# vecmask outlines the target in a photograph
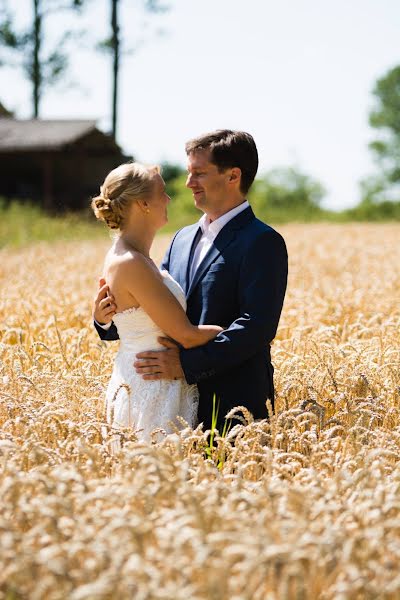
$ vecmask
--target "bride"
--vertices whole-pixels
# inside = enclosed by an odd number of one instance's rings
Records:
[[[148,167],[138,163],[126,163],[110,171],[100,189],[100,195],[92,199],[91,206],[97,218],[105,222],[110,229],[117,230],[117,235],[105,258],[103,276],[109,286],[108,318],[102,320],[113,321],[118,330],[120,345],[106,393],[106,407],[107,421],[114,426],[131,426],[138,430],[138,438],[149,441],[153,430],[160,427],[171,433],[170,420],[179,428],[180,423],[175,416],[180,415],[193,427],[197,425],[198,394],[197,385],[188,385],[185,380],[145,380],[135,372],[133,365],[136,354],[141,351],[166,349],[158,343],[157,338],[165,334],[186,348],[202,345],[215,338],[222,328],[216,325],[192,325],[186,315],[186,297],[180,285],[165,271],[160,271],[150,257],[150,249],[156,233],[167,221],[167,207],[170,199],[166,192],[164,183],[158,166]]]

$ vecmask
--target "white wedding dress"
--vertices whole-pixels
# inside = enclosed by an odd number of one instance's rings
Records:
[[[185,380],[145,380],[136,373],[133,365],[137,352],[166,349],[157,342],[157,337],[164,335],[142,307],[127,309],[114,315],[113,321],[117,328],[120,340],[120,346],[115,358],[113,370],[106,393],[106,410],[107,422],[116,427],[132,427],[138,431],[137,435],[140,440],[150,441],[152,430],[162,427],[168,434],[174,431],[168,421],[172,421],[180,430],[184,426],[175,418],[179,414],[192,427],[197,426],[198,396],[197,386],[187,384]],[[166,270],[161,271],[164,283],[177,299],[186,311],[186,297],[181,287]],[[157,441],[165,437],[159,433],[152,436]],[[120,446],[118,438],[112,448],[116,451]]]

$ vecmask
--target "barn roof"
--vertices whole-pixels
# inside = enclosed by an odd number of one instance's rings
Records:
[[[0,118],[0,152],[54,150],[60,149],[67,145],[75,142],[89,133],[96,130],[96,121],[92,120],[43,120],[39,119],[25,120],[19,120],[11,118]]]

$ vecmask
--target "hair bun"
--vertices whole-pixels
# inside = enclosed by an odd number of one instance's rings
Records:
[[[97,209],[110,208],[110,199],[106,197],[105,198],[102,194],[93,198],[93,202],[95,206]]]
[[[119,229],[121,222],[121,216],[118,210],[113,210],[113,204],[109,197],[105,197],[102,192],[100,195],[93,198],[91,205],[93,210],[95,214],[98,219],[103,221],[112,229]]]
[[[100,194],[91,199],[91,206],[97,218],[103,221],[112,229],[122,229],[129,208],[133,202],[141,198],[149,198],[153,192],[154,188],[154,178],[156,174],[161,173],[159,167],[155,166],[148,167],[139,163],[132,162],[123,164],[110,171],[100,188]]]

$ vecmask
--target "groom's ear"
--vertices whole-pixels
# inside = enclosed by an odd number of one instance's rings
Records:
[[[237,167],[233,167],[231,170],[230,176],[229,179],[229,183],[240,184],[241,174],[241,169]]]

